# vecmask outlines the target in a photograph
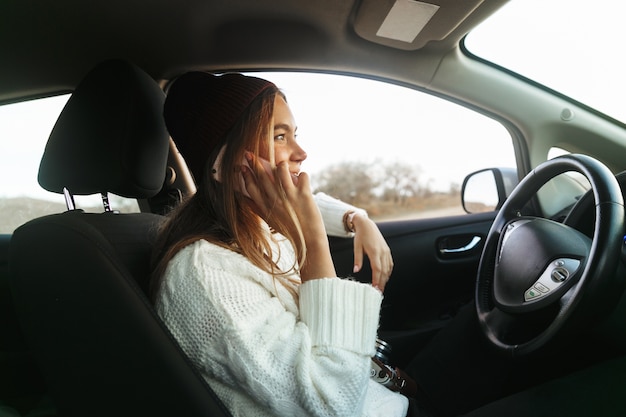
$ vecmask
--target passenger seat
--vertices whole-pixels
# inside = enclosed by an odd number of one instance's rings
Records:
[[[60,416],[229,416],[229,413],[187,358],[153,309],[144,292],[149,278],[151,246],[162,216],[148,213],[120,214],[108,206],[106,197],[109,192],[129,198],[146,199],[156,195],[164,184],[169,140],[162,116],[164,94],[153,79],[137,67],[122,60],[111,60],[98,65],[77,87],[57,121],[45,150],[40,167],[39,182],[47,190],[66,194],[70,210],[30,221],[16,230],[11,241],[9,265],[11,282],[17,311],[28,343],[40,365]],[[88,213],[72,208],[73,195],[102,193],[105,204],[104,213]]]

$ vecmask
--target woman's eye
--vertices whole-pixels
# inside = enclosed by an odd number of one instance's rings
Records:
[[[275,141],[282,141],[286,140],[286,135],[284,134],[278,134],[280,135],[276,135],[274,138]]]

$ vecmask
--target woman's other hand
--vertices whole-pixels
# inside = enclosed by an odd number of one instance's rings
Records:
[[[354,273],[360,271],[362,267],[364,254],[368,256],[372,272],[372,285],[383,292],[393,270],[393,260],[390,249],[380,231],[375,223],[365,215],[356,212],[352,220],[354,227]]]

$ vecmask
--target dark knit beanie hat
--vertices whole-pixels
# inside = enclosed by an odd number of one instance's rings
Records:
[[[197,183],[202,181],[204,169],[209,156],[222,141],[255,98],[268,88],[274,87],[274,83],[258,78],[232,73],[217,76],[202,72],[189,72],[176,79],[168,91],[164,106],[164,117],[167,128],[179,151],[185,160]]]

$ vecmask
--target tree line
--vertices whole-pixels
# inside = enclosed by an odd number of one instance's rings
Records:
[[[431,181],[424,173],[420,166],[401,162],[383,162],[378,160],[371,163],[356,161],[347,161],[332,165],[323,171],[314,175],[312,179],[315,192],[323,192],[348,203],[364,208],[372,215],[382,217],[400,213],[424,210],[430,210],[453,206],[460,206],[460,185],[452,183],[447,191],[435,191],[432,186]]]

